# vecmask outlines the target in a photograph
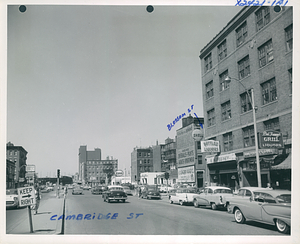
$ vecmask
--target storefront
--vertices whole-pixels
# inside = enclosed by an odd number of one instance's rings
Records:
[[[241,187],[250,186],[258,186],[257,172],[256,155],[256,151],[255,150],[251,151],[244,152],[244,158],[240,159],[238,164],[239,166],[239,175],[240,185]],[[278,150],[276,149],[259,149],[259,156],[261,176],[261,186],[263,187],[267,187],[267,184],[272,182],[271,181],[270,169],[272,164],[274,164],[274,160],[278,155]]]
[[[272,187],[275,189],[286,189],[291,190],[291,152],[285,159],[278,164],[276,164],[276,158],[274,165],[271,166],[270,177],[271,177]],[[287,155],[282,155],[285,156]]]
[[[233,190],[237,188],[238,188],[239,182],[237,166],[237,158],[235,153],[230,153],[232,154],[222,154],[218,156],[213,156],[215,157],[208,156],[206,157],[206,161],[209,171],[210,180],[209,184],[211,185],[215,185],[226,186],[232,188]]]

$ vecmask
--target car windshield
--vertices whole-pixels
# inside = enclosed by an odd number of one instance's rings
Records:
[[[18,195],[17,189],[9,189],[7,190],[6,191],[6,195]]]
[[[184,192],[187,193],[197,193],[197,189],[185,189]]]
[[[291,203],[291,194],[283,194],[276,197],[276,199],[277,199],[279,203]]]
[[[124,190],[130,190],[130,188],[128,187],[124,187],[123,185]]]
[[[215,192],[213,193],[232,193],[230,189],[217,189],[213,191]]]
[[[109,188],[109,190],[116,190],[123,191],[123,187],[113,187]]]

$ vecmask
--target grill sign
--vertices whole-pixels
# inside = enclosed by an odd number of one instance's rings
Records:
[[[34,188],[35,187],[32,186],[28,187],[18,188],[18,192],[19,204],[20,207],[25,206],[29,206],[33,204],[36,204],[36,201]]]
[[[264,131],[263,133],[259,133],[259,144],[260,148],[264,149],[277,148],[283,148],[283,142],[282,135],[280,132],[274,131]]]

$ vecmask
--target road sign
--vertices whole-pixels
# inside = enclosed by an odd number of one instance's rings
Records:
[[[25,178],[35,177],[34,176],[34,172],[26,172],[25,174]]]
[[[35,191],[33,186],[29,186],[31,187],[26,187],[18,188],[17,191],[18,189],[19,206],[21,207],[25,206],[29,206],[36,203]]]

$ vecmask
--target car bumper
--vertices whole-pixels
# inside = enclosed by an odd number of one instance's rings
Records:
[[[116,196],[114,197],[109,197],[106,199],[111,200],[127,200],[127,197],[122,197]]]
[[[147,197],[151,199],[153,198],[158,199],[162,198],[160,197],[162,196],[152,195],[148,195]]]
[[[9,207],[7,208],[12,207],[18,207],[18,202],[7,201],[6,203],[6,207]]]

